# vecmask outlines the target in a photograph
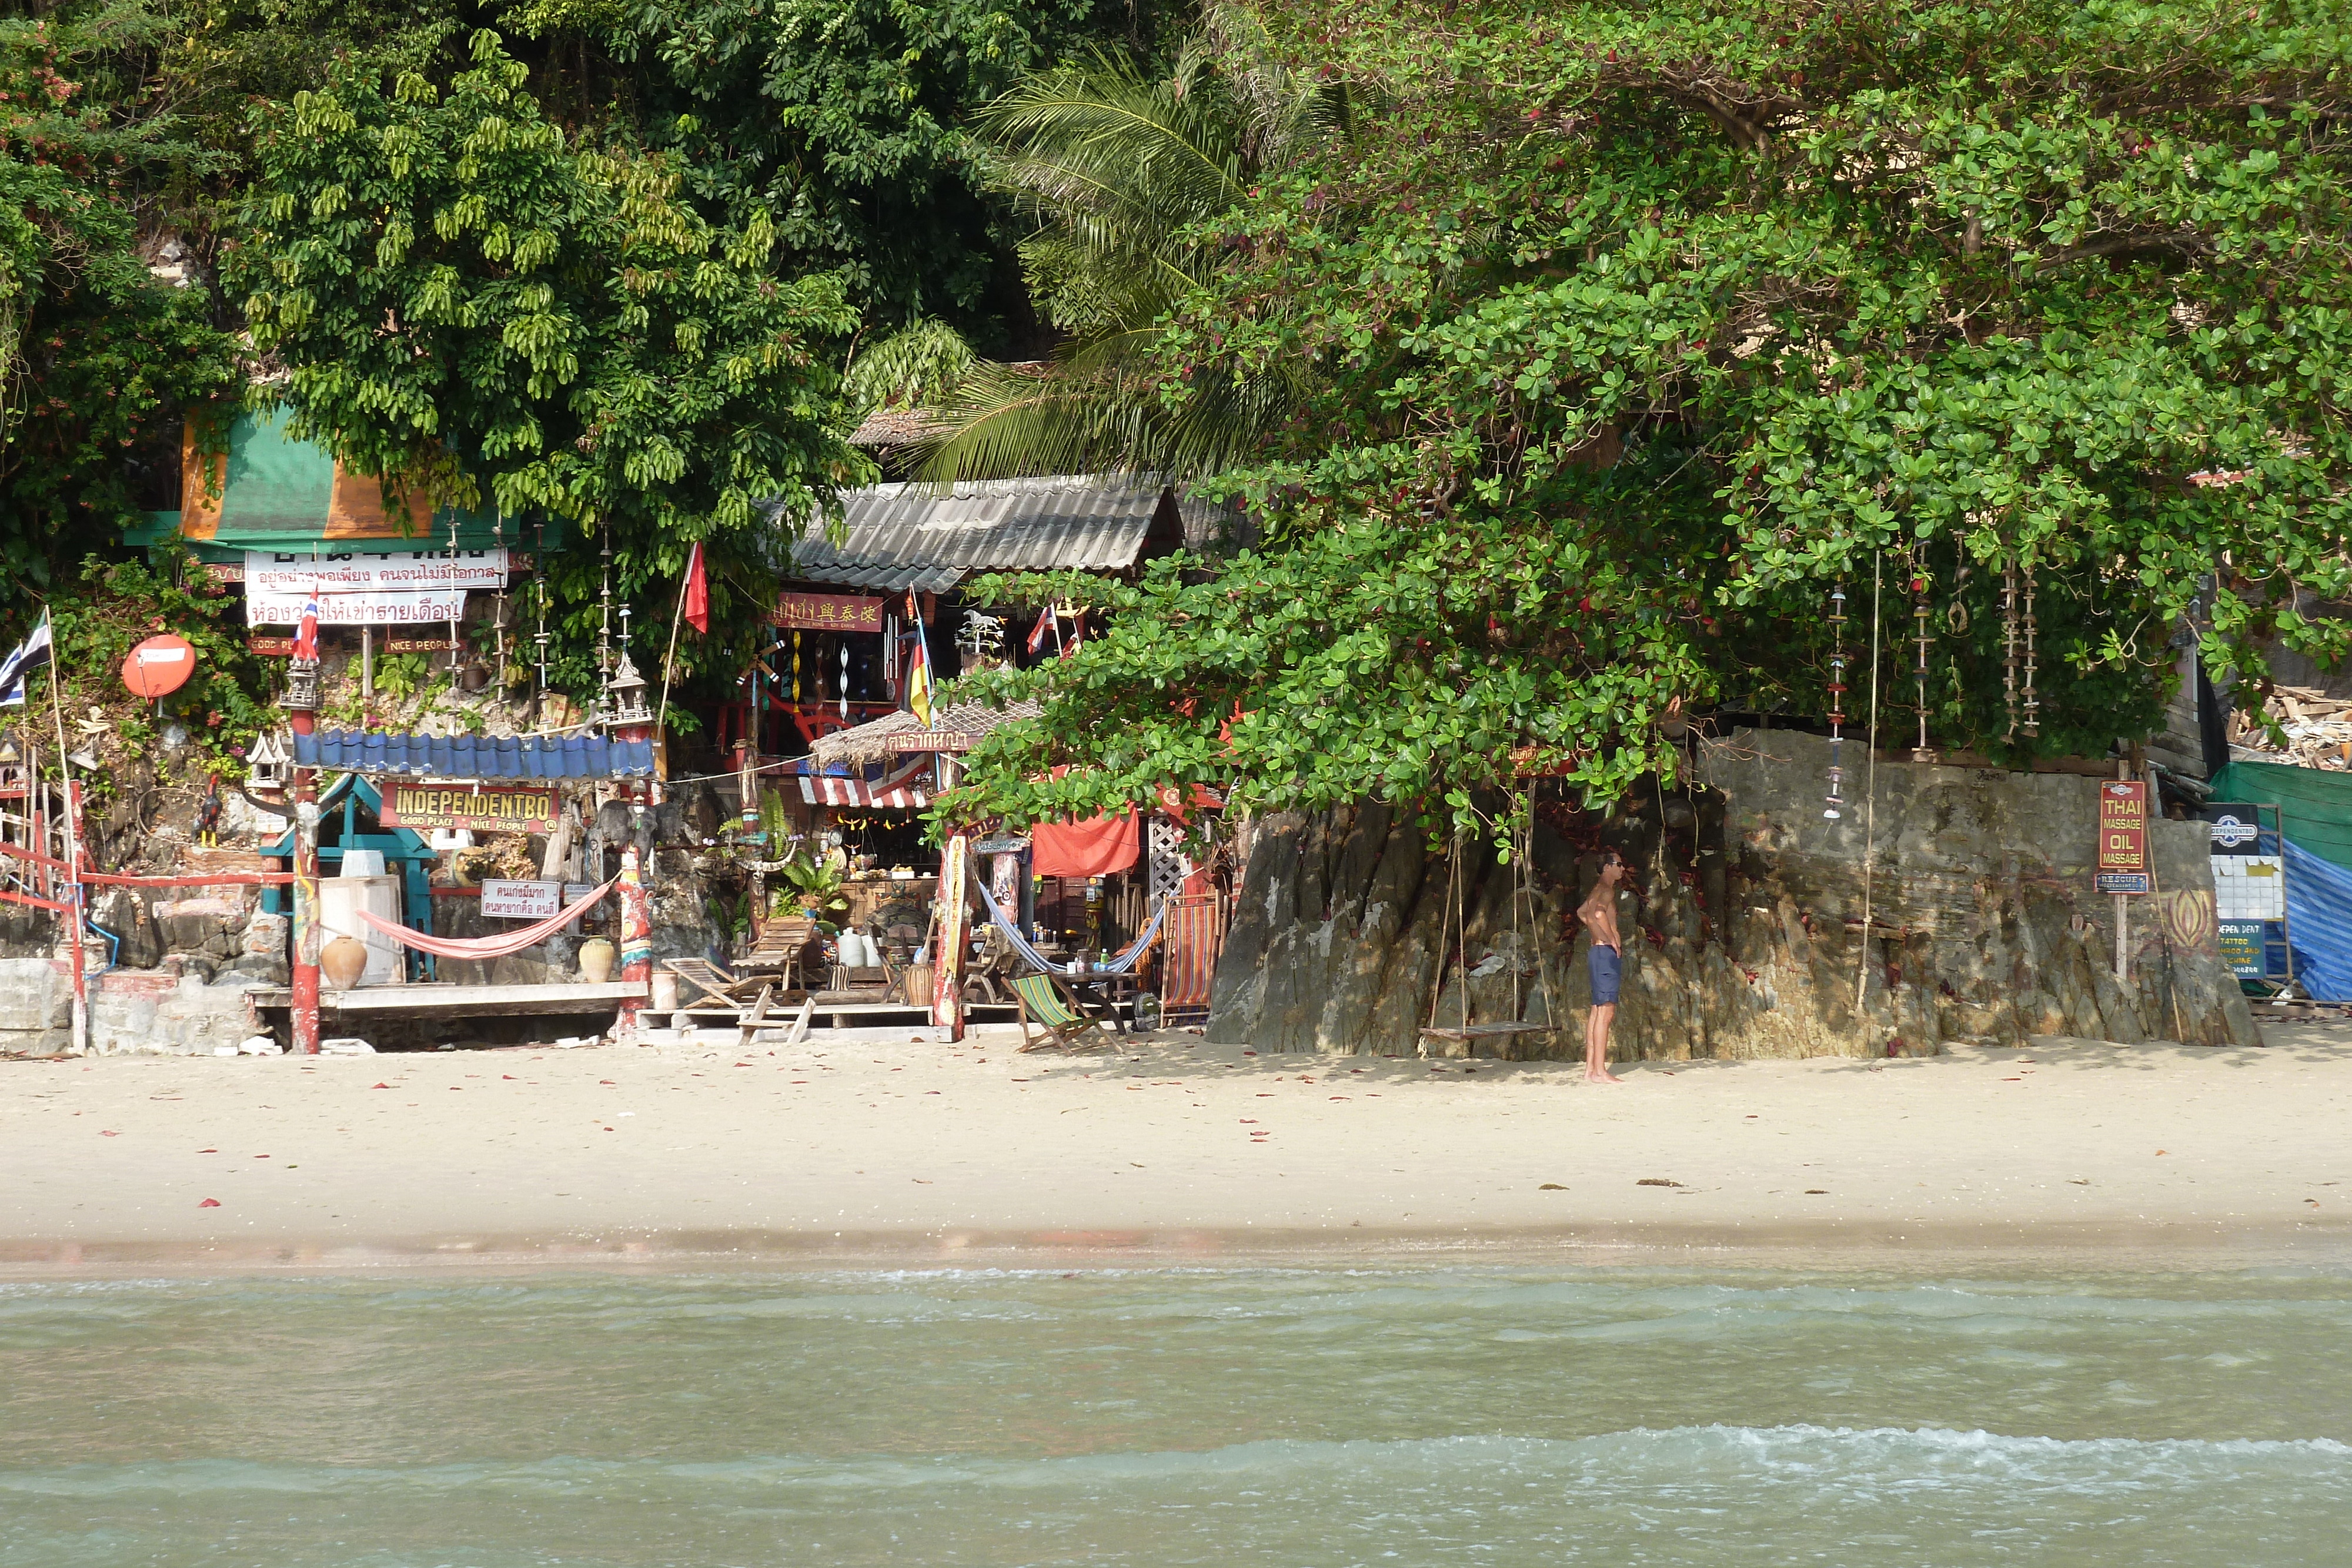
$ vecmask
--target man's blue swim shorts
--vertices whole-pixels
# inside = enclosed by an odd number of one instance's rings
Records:
[[[1595,943],[1589,950],[1589,963],[1591,1004],[1595,1006],[1613,1005],[1618,1002],[1622,977],[1622,957],[1618,949]]]

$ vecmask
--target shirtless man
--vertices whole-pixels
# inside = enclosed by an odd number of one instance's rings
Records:
[[[1591,1003],[1586,1028],[1587,1082],[1617,1083],[1622,1082],[1607,1070],[1608,1036],[1617,1009],[1622,974],[1622,951],[1616,904],[1616,893],[1625,875],[1625,865],[1616,850],[1604,850],[1598,883],[1575,913],[1591,931],[1589,959]]]

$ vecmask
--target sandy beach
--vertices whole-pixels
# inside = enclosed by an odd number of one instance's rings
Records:
[[[354,1266],[426,1260],[731,1257],[979,1259],[997,1254],[1209,1257],[1318,1249],[1803,1247],[2314,1257],[2339,1255],[2352,1238],[2352,1025],[2280,1027],[2260,1051],[2059,1040],[1923,1060],[1647,1064],[1626,1069],[1622,1087],[1586,1087],[1570,1066],[1261,1054],[1171,1031],[1082,1057],[1020,1055],[1002,1034],[964,1043],[516,1050],[346,1059],[117,1058],[0,1063],[0,1266],[23,1275],[131,1266]]]

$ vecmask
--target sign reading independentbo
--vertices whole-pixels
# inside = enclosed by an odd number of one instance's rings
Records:
[[[486,916],[519,919],[544,919],[559,912],[562,883],[552,881],[485,879],[480,885],[480,913]]]
[[[2110,780],[2100,783],[2099,801],[2097,869],[2100,873],[2121,872],[2139,873],[2147,870],[2146,846],[2147,817],[2147,786],[2144,781]]]
[[[560,807],[558,792],[551,789],[475,789],[386,781],[379,820],[383,826],[422,830],[439,829],[541,833],[555,825]]]
[[[781,628],[835,631],[882,632],[885,600],[877,597],[835,595],[788,592],[782,594],[771,622]]]

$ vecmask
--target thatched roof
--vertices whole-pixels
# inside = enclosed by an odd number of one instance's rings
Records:
[[[811,757],[819,766],[864,765],[885,761],[897,755],[888,747],[890,737],[925,729],[913,714],[902,710],[872,721],[823,737],[812,745]],[[934,712],[933,732],[974,737],[985,735],[1008,723],[1036,718],[1042,712],[1041,705],[1033,701],[1002,708],[976,703],[953,704]]]

